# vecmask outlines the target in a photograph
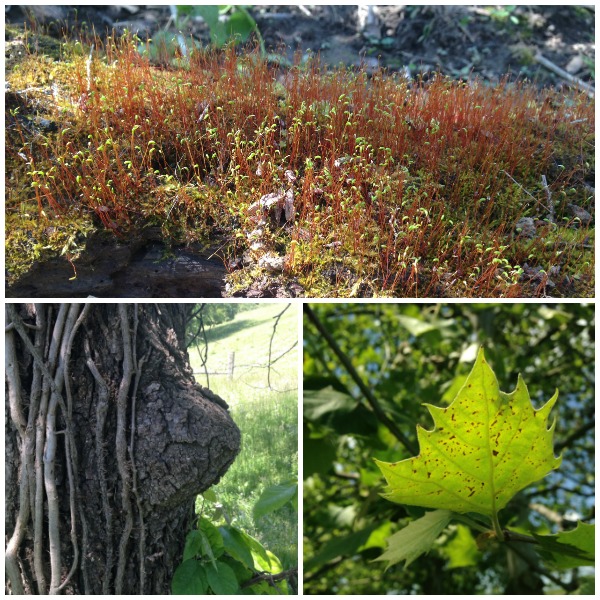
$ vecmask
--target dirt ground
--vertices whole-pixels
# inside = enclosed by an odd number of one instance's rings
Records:
[[[595,8],[591,6],[384,6],[360,9],[356,6],[300,5],[252,5],[249,10],[257,23],[267,49],[285,54],[289,60],[297,53],[302,57],[316,52],[327,65],[360,65],[375,69],[378,65],[413,76],[438,71],[455,78],[478,77],[493,84],[507,74],[515,78],[526,78],[542,85],[564,85],[565,77],[557,74],[535,60],[538,53],[574,77],[590,85],[594,85],[594,26]],[[22,7],[14,5],[7,8],[5,20],[12,23],[38,23],[48,33],[59,38],[67,32],[77,36],[79,30],[104,33],[113,29],[137,33],[143,39],[163,30],[190,34],[203,43],[209,43],[210,31],[198,16],[174,22],[170,6],[123,5],[103,6],[52,6]]]

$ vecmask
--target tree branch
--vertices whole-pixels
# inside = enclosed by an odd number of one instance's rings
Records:
[[[557,443],[554,447],[555,452],[558,452],[564,448],[570,446],[572,442],[582,437],[589,431],[594,429],[596,421],[592,420],[585,423],[578,428],[573,431],[568,437]]]
[[[308,304],[304,304],[304,311],[308,318],[323,337],[331,349],[340,361],[363,395],[377,417],[404,446],[408,450],[413,454],[417,454],[417,450],[412,443],[399,429],[396,425],[385,413],[381,407],[378,400],[364,382],[354,367],[349,359],[342,351],[327,329],[323,325]]]
[[[270,583],[273,587],[277,587],[273,584],[277,581],[287,580],[292,577],[297,577],[297,566],[286,571],[275,574],[264,572],[256,575],[242,584],[240,589],[244,589],[262,581],[266,581]]]
[[[287,304],[285,308],[277,315],[274,317],[275,321],[270,339],[269,346],[268,356],[267,375],[267,383],[269,389],[273,389],[271,385],[271,367],[274,361],[272,363],[272,347],[278,324],[281,318],[288,309],[290,308],[291,304]]]

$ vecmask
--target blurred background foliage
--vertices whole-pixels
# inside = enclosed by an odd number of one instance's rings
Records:
[[[392,504],[379,496],[384,482],[372,459],[398,461],[417,454],[416,424],[431,430],[433,423],[423,403],[445,406],[452,401],[470,371],[480,344],[485,347],[486,357],[496,374],[502,391],[511,392],[516,386],[518,372],[523,375],[536,409],[546,402],[558,387],[560,399],[553,413],[556,417],[555,452],[564,454],[561,469],[519,493],[500,514],[501,524],[517,530],[551,533],[574,528],[577,519],[594,524],[594,306],[590,304],[461,303],[449,304],[305,304],[304,327],[304,594],[484,594],[593,593],[593,568],[549,572],[529,547],[520,556],[498,545],[480,550],[469,528],[451,525],[431,552],[404,569],[399,564],[384,572],[384,563],[371,562],[383,552],[387,538],[424,512],[420,509]]]

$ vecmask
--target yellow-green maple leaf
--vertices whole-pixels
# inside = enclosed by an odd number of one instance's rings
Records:
[[[388,483],[384,497],[397,503],[449,510],[461,513],[473,512],[494,517],[518,491],[546,476],[550,471],[559,467],[562,458],[554,456],[553,445],[554,422],[548,427],[549,414],[558,397],[558,390],[544,406],[537,410],[532,406],[528,390],[520,374],[516,389],[509,394],[500,391],[495,374],[485,360],[483,349],[480,349],[472,371],[454,401],[446,409],[425,404],[433,417],[435,428],[429,431],[417,426],[420,455],[395,463],[376,461]]]

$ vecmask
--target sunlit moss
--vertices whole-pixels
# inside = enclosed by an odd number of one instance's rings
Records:
[[[505,82],[493,90],[474,82],[468,84],[437,77],[427,84],[408,82],[379,72],[373,75],[347,70],[326,71],[313,62],[281,72],[251,55],[198,50],[183,69],[151,65],[137,50],[139,39],[112,39],[89,54],[83,46],[64,44],[58,62],[42,53],[28,53],[7,72],[7,209],[18,213],[21,204],[37,204],[37,212],[61,219],[65,205],[78,211],[69,213],[125,236],[156,226],[168,245],[219,239],[225,261],[250,251],[260,230],[260,249],[285,258],[284,277],[300,281],[308,296],[514,295],[519,282],[498,278],[496,271],[483,265],[475,247],[507,248],[494,260],[518,267],[526,258],[514,238],[514,225],[521,216],[546,217],[548,189],[542,184],[542,174],[550,182],[557,222],[561,223],[569,202],[591,211],[593,201],[585,186],[594,168],[593,103],[584,94],[540,93],[528,85],[511,86]],[[250,214],[260,199],[275,192],[293,197],[294,217],[287,220],[270,214]],[[238,292],[261,276],[274,276],[258,266],[258,254],[228,275],[231,290]],[[548,253],[538,244],[528,262],[547,268]],[[563,271],[593,270],[593,265],[579,266],[569,257]]]

